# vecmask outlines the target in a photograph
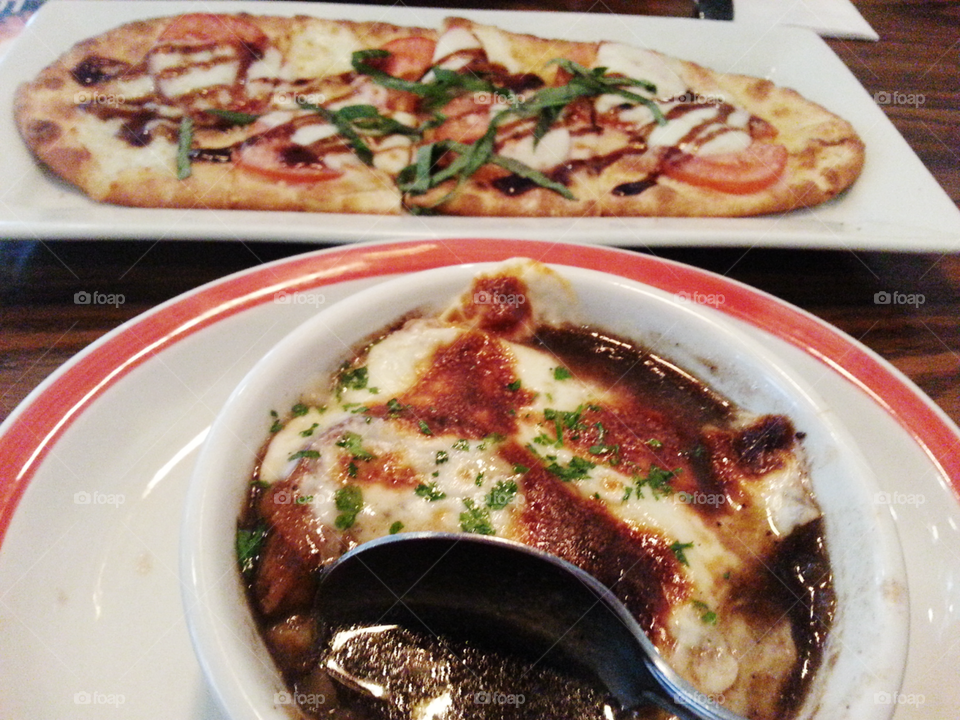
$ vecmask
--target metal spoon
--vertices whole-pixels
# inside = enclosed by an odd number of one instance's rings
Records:
[[[318,586],[317,611],[330,626],[395,623],[413,630],[471,640],[489,648],[501,650],[598,680],[625,710],[653,704],[685,720],[742,720],[698,691],[669,668],[629,612],[604,585],[574,565],[538,550],[500,538],[450,533],[408,533],[370,541],[345,554],[325,571]]]

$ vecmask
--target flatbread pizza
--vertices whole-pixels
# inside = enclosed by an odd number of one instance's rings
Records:
[[[129,23],[76,45],[17,91],[14,114],[22,136],[39,161],[95,200],[138,207],[219,208],[396,214],[407,212],[491,216],[748,216],[814,206],[835,196],[855,182],[864,161],[864,145],[849,123],[796,93],[766,80],[719,72],[651,50],[612,42],[578,42],[525,36],[460,18],[449,18],[437,29],[314,18],[200,13]]]

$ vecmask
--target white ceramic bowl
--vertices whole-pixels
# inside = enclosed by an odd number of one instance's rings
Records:
[[[573,286],[580,299],[582,320],[639,342],[688,370],[748,411],[788,415],[806,436],[804,444],[815,494],[824,512],[828,548],[839,608],[820,668],[799,717],[820,720],[877,720],[890,717],[894,706],[883,700],[898,691],[906,658],[907,594],[903,561],[893,521],[877,500],[879,491],[857,449],[822,399],[717,311],[626,279],[577,268],[555,267]],[[468,287],[472,276],[492,265],[467,265],[432,270],[381,283],[325,310],[291,333],[257,364],[231,396],[212,427],[199,458],[186,501],[182,538],[181,572],[188,623],[201,664],[219,702],[231,720],[290,718],[289,695],[254,625],[236,566],[234,543],[236,521],[244,501],[257,454],[267,436],[268,411],[292,406],[305,390],[336,369],[354,344],[412,310],[426,306],[439,308]]]

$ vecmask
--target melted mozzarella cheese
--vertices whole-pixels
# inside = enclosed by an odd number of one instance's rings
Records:
[[[160,91],[167,97],[174,98],[218,86],[232,86],[237,82],[239,69],[239,61],[218,63],[207,66],[193,66],[181,74],[161,76],[158,81]]]
[[[752,139],[749,133],[743,131],[726,129],[704,143],[697,148],[696,154],[701,155],[707,155],[731,153],[736,153],[744,150],[752,143]],[[708,128],[704,132],[705,135],[709,134],[712,129]]]
[[[306,146],[338,134],[338,129],[333,125],[329,123],[316,123],[300,126],[291,137],[291,141],[296,145]]]
[[[526,135],[517,141],[509,142],[500,149],[500,155],[517,160],[536,170],[543,171],[557,166],[565,162],[569,159],[571,147],[571,137],[569,131],[563,127],[548,131],[535,146],[533,135]]]
[[[663,56],[651,51],[618,43],[606,42],[600,44],[593,67],[606,67],[609,74],[619,74],[631,78],[643,80],[653,83],[656,87],[655,97],[663,100],[682,95],[686,90],[686,84],[676,71],[671,67]],[[650,94],[641,88],[629,88],[639,94]]]
[[[441,35],[436,44],[432,60],[433,64],[438,63],[449,56],[464,50],[470,50],[479,49],[482,47],[479,40],[470,32],[463,28],[452,28]]]
[[[676,146],[696,128],[700,125],[717,117],[718,112],[715,107],[704,107],[685,113],[678,118],[671,120],[664,125],[655,126],[648,139],[648,144],[654,147],[658,146],[667,147]]]

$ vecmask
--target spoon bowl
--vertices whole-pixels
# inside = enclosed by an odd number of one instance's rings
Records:
[[[599,682],[624,709],[653,704],[685,720],[739,720],[739,716],[722,707],[684,680],[668,666],[632,616],[610,590],[586,572],[561,559],[531,547],[500,538],[452,533],[410,533],[373,540],[349,551],[323,573],[317,595],[317,611],[329,627],[392,623],[414,630],[468,641]]]

